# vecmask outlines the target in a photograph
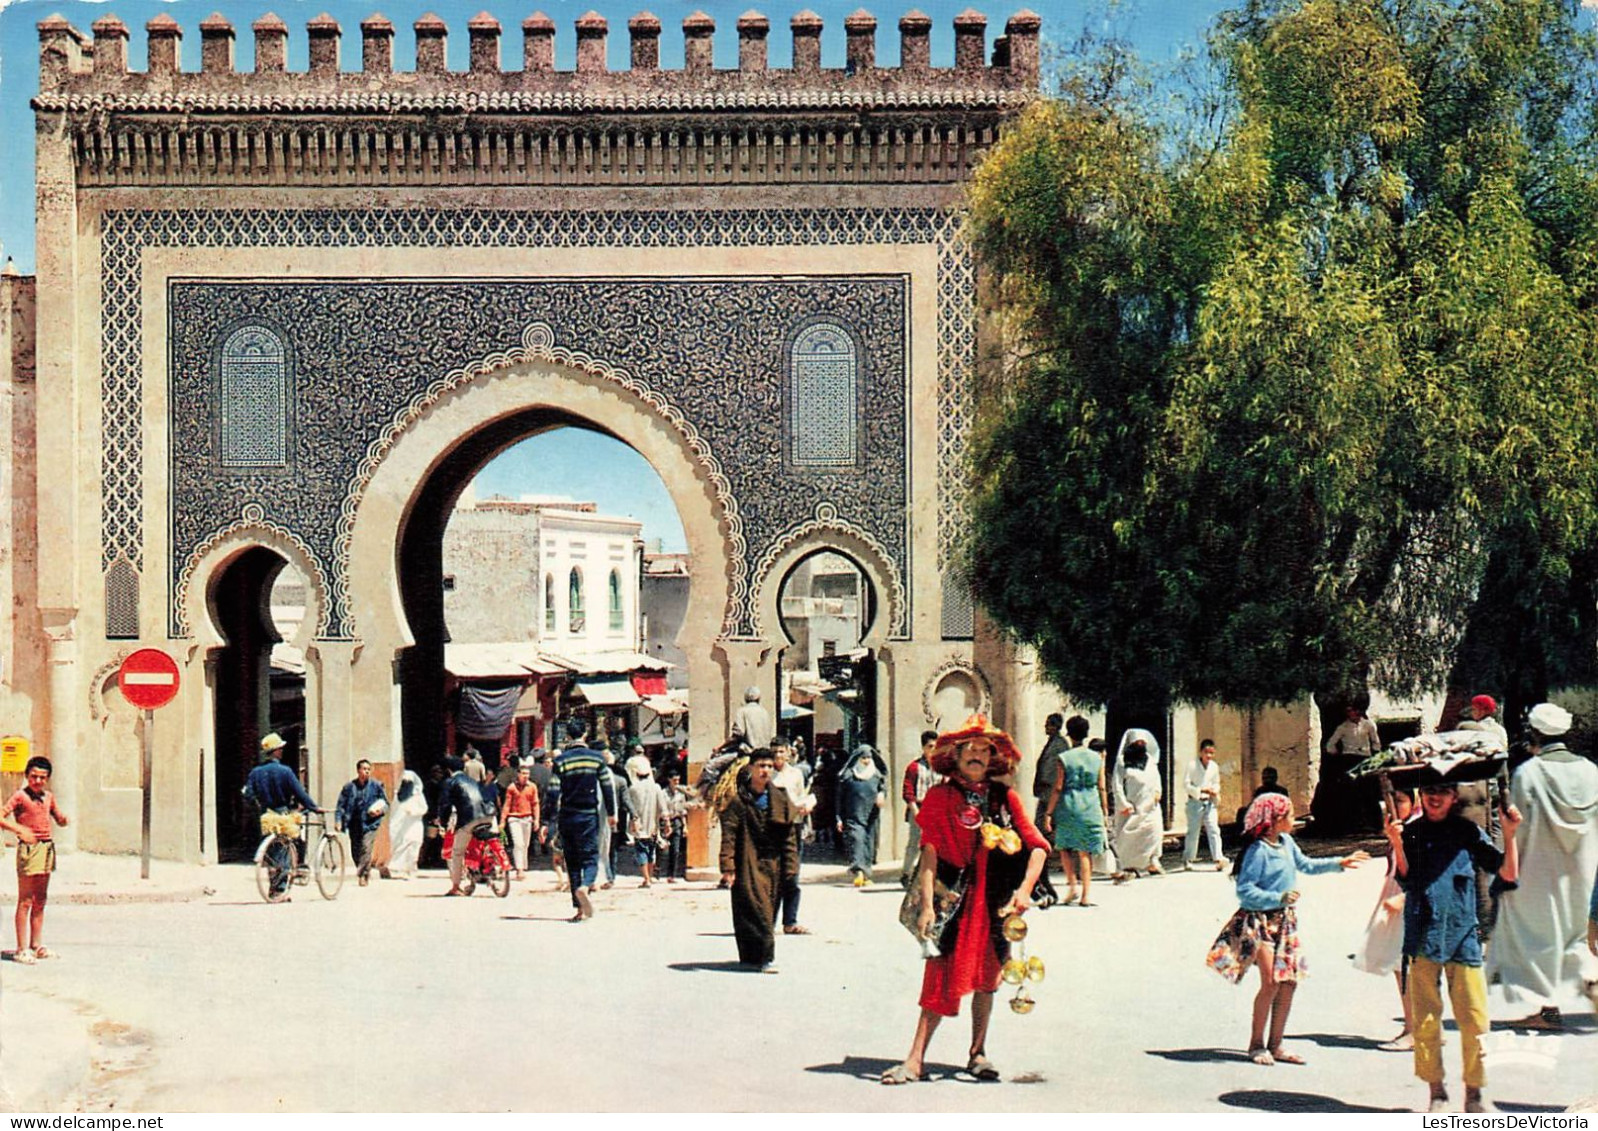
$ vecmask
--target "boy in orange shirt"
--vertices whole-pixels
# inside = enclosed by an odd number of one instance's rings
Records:
[[[69,821],[56,804],[53,793],[47,789],[53,766],[44,756],[35,756],[26,763],[24,788],[17,791],[0,810],[0,823],[19,837],[17,852],[18,898],[15,919],[17,947],[12,960],[31,965],[39,958],[57,957],[55,953],[40,942],[50,875],[57,863],[50,822],[65,827]]]

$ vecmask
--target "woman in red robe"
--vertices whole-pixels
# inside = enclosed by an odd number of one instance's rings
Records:
[[[927,935],[934,921],[933,898],[934,880],[941,868],[948,882],[963,874],[967,877],[953,938],[942,938],[943,954],[926,960],[920,1001],[921,1011],[910,1050],[904,1061],[883,1073],[883,1084],[900,1084],[925,1078],[924,1061],[929,1041],[943,1018],[958,1016],[961,998],[972,993],[972,1035],[966,1071],[980,1080],[997,1080],[1000,1074],[986,1056],[986,1036],[1008,944],[999,928],[1003,920],[1030,907],[1030,894],[1045,865],[1049,849],[1014,790],[994,780],[1012,772],[1021,760],[1012,738],[976,714],[957,731],[938,736],[931,759],[934,770],[949,777],[929,791],[917,818],[921,830],[923,853],[916,880],[921,890],[920,934]]]

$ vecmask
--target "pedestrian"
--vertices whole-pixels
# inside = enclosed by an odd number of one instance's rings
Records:
[[[1160,804],[1163,794],[1159,773],[1160,746],[1148,730],[1133,728],[1123,734],[1113,777],[1113,792],[1117,818],[1114,844],[1120,870],[1113,878],[1117,884],[1144,873],[1158,874],[1162,872],[1159,860],[1163,844],[1164,826]]]
[[[32,965],[36,960],[58,957],[57,953],[43,943],[42,934],[50,877],[57,865],[52,826],[66,827],[69,823],[67,815],[60,809],[49,786],[53,766],[48,758],[36,754],[25,763],[24,786],[13,794],[0,812],[4,827],[18,835],[16,862],[18,890],[14,921],[16,944],[13,961]]]
[[[1067,885],[1066,904],[1076,903],[1083,908],[1095,906],[1089,899],[1093,870],[1093,857],[1104,851],[1106,788],[1102,757],[1085,743],[1090,728],[1087,718],[1075,714],[1065,725],[1071,743],[1058,760],[1045,813],[1045,832],[1050,834],[1057,849]]]
[[[1207,839],[1212,862],[1218,871],[1225,868],[1217,810],[1221,770],[1215,759],[1215,741],[1207,738],[1201,741],[1197,758],[1190,767],[1185,780],[1187,828],[1184,847],[1184,870],[1191,870],[1196,863],[1201,829]]]
[[[548,825],[548,816],[550,812],[548,801],[548,790],[551,772],[552,757],[544,747],[536,747],[531,754],[531,779],[538,792],[539,811],[544,820],[538,845],[542,855],[549,855],[551,851],[551,836],[545,835]]]
[[[667,844],[664,870],[668,884],[686,881],[686,848],[687,834],[686,823],[689,810],[697,805],[697,798],[682,782],[681,772],[673,765],[667,765],[665,788],[668,806],[666,816],[666,832]]]
[[[1359,949],[1353,957],[1353,966],[1361,971],[1382,976],[1391,974],[1396,978],[1404,1027],[1398,1036],[1377,1046],[1381,1051],[1406,1052],[1414,1049],[1414,1025],[1407,985],[1408,962],[1404,955],[1404,916],[1405,896],[1396,874],[1397,852],[1390,852],[1386,878]],[[1413,793],[1399,789],[1391,794],[1391,813],[1401,826],[1419,817]]]
[[[428,819],[424,832],[424,841],[419,854],[418,868],[437,868],[445,866],[442,854],[442,828],[435,822]],[[439,761],[430,768],[424,787],[427,815],[437,811],[443,796],[447,775],[444,763]]]
[[[930,1041],[943,1018],[958,1016],[961,999],[972,994],[972,1032],[966,1071],[980,1081],[998,1080],[1000,1073],[985,1052],[994,999],[1009,946],[1001,926],[1007,918],[1024,913],[1048,854],[1047,844],[1032,823],[1017,792],[996,780],[1015,772],[1021,754],[1010,737],[980,714],[971,716],[959,730],[938,736],[931,761],[935,771],[948,776],[927,793],[919,817],[923,845],[916,881],[920,889],[919,933],[926,937],[934,922],[934,881],[940,872],[956,881],[965,876],[964,892],[955,921],[953,939],[940,938],[941,954],[924,962],[919,1016],[909,1052],[903,1061],[882,1073],[881,1082],[892,1086],[925,1079],[925,1057]]]
[[[1552,702],[1535,705],[1528,717],[1530,758],[1514,772],[1510,790],[1513,807],[1524,816],[1517,833],[1520,868],[1518,886],[1501,894],[1498,921],[1489,955],[1488,981],[1501,981],[1506,1002],[1530,999],[1541,1007],[1514,1024],[1518,1027],[1551,1030],[1564,1028],[1557,1000],[1562,990],[1575,984],[1598,1009],[1598,965],[1585,946],[1587,878],[1598,869],[1598,766],[1569,750],[1562,740],[1573,722],[1570,713]]]
[[[1443,1112],[1448,1101],[1442,1057],[1442,1003],[1439,984],[1445,979],[1461,1043],[1466,1113],[1487,1112],[1482,1093],[1486,1081],[1480,1037],[1490,1029],[1482,945],[1476,930],[1475,870],[1494,872],[1506,883],[1513,884],[1519,872],[1515,833],[1523,818],[1513,804],[1501,814],[1507,849],[1500,851],[1480,828],[1456,812],[1456,786],[1427,768],[1420,771],[1422,818],[1405,824],[1394,815],[1385,826],[1397,878],[1404,891],[1404,954],[1408,961],[1408,990],[1415,1029],[1414,1056],[1415,1074],[1429,1086],[1429,1112]]]
[[[744,691],[744,703],[734,714],[730,729],[731,736],[745,753],[757,749],[767,749],[777,732],[771,714],[761,703],[762,693],[758,687],[751,685]]]
[[[1034,799],[1034,824],[1042,831],[1045,827],[1046,819],[1050,814],[1050,804],[1060,759],[1069,747],[1060,732],[1064,721],[1062,714],[1052,713],[1045,720],[1046,742],[1039,755],[1032,783],[1032,792]],[[1049,876],[1049,864],[1046,860],[1037,889],[1033,894],[1033,903],[1041,909],[1052,907],[1060,900]]]
[[[771,749],[775,766],[770,785],[785,794],[796,815],[796,842],[797,866],[784,880],[779,895],[779,908],[784,934],[808,935],[811,931],[799,922],[799,910],[801,895],[800,875],[802,870],[804,843],[804,825],[815,805],[815,797],[809,792],[806,771],[791,759],[792,751],[787,738],[780,736],[774,740]]]
[[[603,891],[613,888],[617,873],[617,856],[628,825],[626,807],[625,782],[617,783],[617,776],[620,772],[616,766],[615,756],[607,745],[602,749],[595,749],[604,761],[614,805],[610,812],[614,819],[599,823],[599,862],[606,878],[598,885]]]
[[[740,962],[767,974],[776,974],[774,926],[780,892],[789,878],[798,874],[798,837],[801,818],[784,791],[770,788],[776,762],[769,748],[752,751],[748,764],[739,776],[735,795],[721,815],[720,867],[724,883],[730,887],[733,924]]]
[[[371,761],[363,758],[356,763],[356,777],[342,787],[335,810],[335,829],[348,833],[359,886],[368,886],[372,865],[372,858],[378,833],[389,808],[387,795],[382,783],[373,778]]]
[[[448,826],[453,817],[454,831],[448,866],[451,886],[445,894],[449,896],[463,896],[462,885],[467,851],[478,829],[492,828],[492,812],[484,798],[482,788],[470,777],[465,768],[465,760],[458,756],[449,756],[444,762],[451,775],[444,783],[435,817],[436,824],[442,829]]]
[[[917,870],[920,847],[920,828],[917,817],[926,794],[939,777],[931,766],[930,757],[937,738],[937,731],[927,730],[920,734],[920,755],[907,766],[902,785],[902,796],[905,806],[905,818],[908,824],[906,845],[900,879],[901,887],[908,890]]]
[[[542,833],[539,793],[531,778],[532,767],[523,763],[517,769],[515,778],[506,790],[505,818],[512,844],[514,879],[523,880],[529,865],[529,847],[534,844],[535,829]]]
[[[627,809],[635,858],[642,876],[640,887],[650,887],[654,881],[659,844],[669,803],[660,785],[655,781],[651,763],[641,752],[628,759],[626,769],[632,780],[627,789]]]
[[[872,881],[871,872],[875,862],[875,833],[886,798],[886,783],[871,746],[862,744],[857,746],[851,759],[839,772],[837,792],[837,830],[844,839],[849,859],[849,869],[854,887],[869,886]]]
[[[1212,945],[1206,963],[1236,985],[1252,965],[1258,968],[1261,983],[1253,1004],[1248,1056],[1257,1065],[1268,1066],[1277,1063],[1302,1064],[1304,1059],[1283,1049],[1282,1043],[1295,989],[1307,970],[1298,935],[1295,905],[1300,897],[1296,886],[1298,872],[1320,874],[1354,867],[1370,857],[1362,850],[1343,857],[1306,858],[1289,833],[1293,826],[1292,802],[1278,794],[1266,794],[1249,806],[1240,850],[1233,870],[1240,906]]]
[[[1382,745],[1376,725],[1366,714],[1363,708],[1356,704],[1348,704],[1345,709],[1345,719],[1333,732],[1324,745],[1324,753],[1332,755],[1338,754],[1351,759],[1363,759],[1380,750]]]
[[[569,743],[553,763],[550,784],[550,814],[557,828],[568,875],[575,923],[593,917],[591,895],[599,871],[601,827],[613,829],[617,822],[616,786],[604,756],[584,743],[588,727],[581,718],[571,718],[564,727]]]
[[[407,769],[403,771],[392,808],[389,828],[390,844],[390,859],[387,868],[381,874],[386,878],[409,881],[417,868],[424,835],[424,819],[429,811],[422,779],[414,770]]]
[[[474,747],[469,746],[465,752],[463,769],[470,779],[481,786],[490,776],[478,750]]]
[[[1491,695],[1479,694],[1473,697],[1467,709],[1468,717],[1458,722],[1457,729],[1480,731],[1490,734],[1502,749],[1507,750],[1509,744],[1507,732],[1501,723],[1494,717],[1498,708],[1497,702]]]

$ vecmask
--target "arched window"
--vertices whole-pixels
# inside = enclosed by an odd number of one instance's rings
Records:
[[[220,457],[223,467],[283,467],[287,465],[288,439],[288,354],[284,341],[273,331],[265,326],[251,325],[238,328],[230,334],[223,345],[220,358]]]
[[[544,581],[544,621],[545,631],[549,633],[555,632],[557,623],[556,614],[554,582],[552,574],[546,574]]]
[[[620,632],[624,627],[624,615],[621,576],[618,570],[613,569],[609,576],[609,629],[613,632]]]
[[[584,609],[582,576],[580,570],[574,566],[569,574],[569,631],[574,634],[582,633],[586,626]]]
[[[854,339],[840,324],[819,321],[805,328],[796,338],[790,351],[787,414],[789,461],[796,467],[827,469],[849,469],[860,463],[859,418],[859,359]]]

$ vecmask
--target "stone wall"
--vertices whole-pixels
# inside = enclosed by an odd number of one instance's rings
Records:
[[[38,527],[35,332],[35,287],[33,278],[20,276],[8,268],[0,277],[0,614],[6,618],[6,631],[0,634],[0,734],[25,736],[33,745],[33,752],[50,756],[47,645],[38,603]]]

